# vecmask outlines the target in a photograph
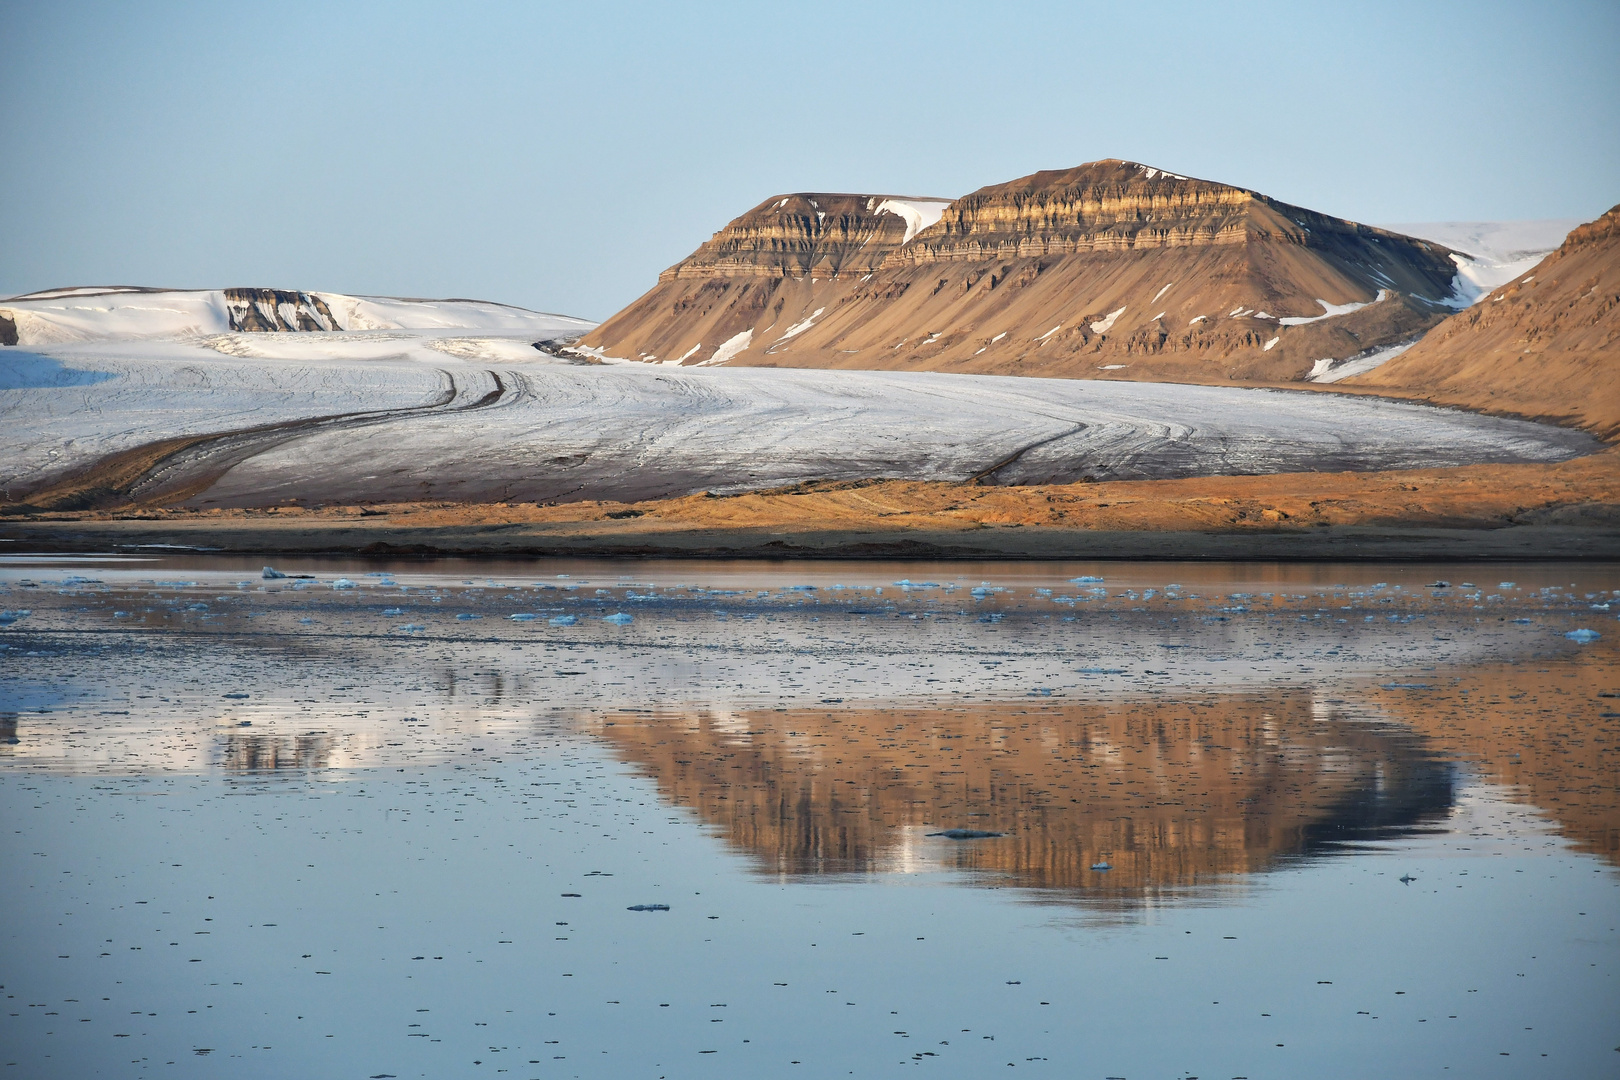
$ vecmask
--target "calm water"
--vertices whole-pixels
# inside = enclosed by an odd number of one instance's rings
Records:
[[[907,1070],[970,1077],[1010,1069],[1056,1077],[1614,1076],[1620,1073],[1620,621],[1620,567],[1584,565],[921,564],[312,562],[278,566],[309,578],[262,579],[259,564],[191,556],[0,560],[0,984],[0,1076],[601,1077],[871,1076]]]

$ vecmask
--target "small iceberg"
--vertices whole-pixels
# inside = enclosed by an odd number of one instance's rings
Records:
[[[9,625],[31,615],[31,610],[21,609],[19,610],[8,610],[0,611],[0,626]]]
[[[1111,864],[1105,860],[1090,865],[1090,869],[1094,871],[1108,871],[1112,869]]]
[[[1598,632],[1584,627],[1564,633],[1566,638],[1581,644],[1586,644],[1599,639],[1601,636]]]
[[[1070,583],[1087,584],[1101,584],[1106,580],[1102,577],[1096,576],[1082,576],[1071,579],[1069,579]]]
[[[572,615],[560,615],[550,619],[549,624],[553,626],[571,626],[576,624],[578,620],[576,616]]]
[[[536,620],[537,616],[531,613],[515,613],[509,617],[511,621],[523,622]]]
[[[462,612],[464,613],[459,613],[454,617],[459,621],[467,621],[479,619],[483,616],[477,614]]]
[[[620,626],[627,625],[633,622],[633,616],[620,612],[604,617],[603,621]]]
[[[403,624],[397,628],[405,632],[418,632],[426,629],[426,625],[410,623],[408,624]]]
[[[396,607],[384,609],[381,613],[382,616],[400,616],[405,614],[403,609]]]
[[[357,587],[355,582],[346,578],[339,578],[333,582],[331,587],[336,590],[343,590],[354,589]]]
[[[947,830],[925,834],[930,837],[941,837],[953,840],[967,840],[1002,837],[1006,835],[1002,832],[978,830],[961,828],[953,828]]]
[[[286,574],[277,570],[273,566],[265,565],[262,571],[262,578],[266,580],[283,579],[288,578]]]

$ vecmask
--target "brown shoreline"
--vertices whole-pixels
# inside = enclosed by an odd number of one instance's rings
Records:
[[[0,549],[68,552],[160,546],[253,555],[478,556],[1034,559],[1085,558],[1267,560],[1620,559],[1620,447],[1554,465],[1494,465],[1373,473],[1312,473],[1019,487],[884,480],[812,484],[732,495],[705,494],[635,503],[583,502],[556,505],[447,503],[203,511],[136,507],[96,512],[20,514],[0,519]]]

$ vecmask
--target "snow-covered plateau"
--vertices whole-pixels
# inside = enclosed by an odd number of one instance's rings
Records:
[[[1392,231],[1439,243],[1468,257],[1454,258],[1458,271],[1455,285],[1458,306],[1465,306],[1477,302],[1492,290],[1513,280],[1528,271],[1561,245],[1568,233],[1583,222],[1579,219],[1536,219],[1517,221],[1400,223],[1381,226]]]
[[[579,321],[530,313],[527,325],[288,333],[160,332],[0,349],[0,492],[14,502],[117,453],[176,439],[127,492],[135,498],[184,496],[191,505],[255,506],[291,501],[352,503],[420,500],[541,501],[599,498],[631,500],[711,490],[729,492],[819,479],[900,478],[1025,483],[1327,470],[1356,470],[1564,460],[1597,448],[1584,433],[1525,422],[1361,397],[1188,385],[920,373],[568,363],[533,348],[534,340],[579,332]]]

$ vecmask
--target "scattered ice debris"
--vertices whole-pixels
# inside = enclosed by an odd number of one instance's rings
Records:
[[[531,613],[516,613],[510,616],[511,621],[525,622],[535,620],[537,616]]]
[[[1104,577],[1084,575],[1073,579],[1069,579],[1070,583],[1091,584],[1099,584],[1105,581]]]
[[[314,621],[313,618],[305,617],[298,620],[299,624],[306,625],[313,624]]]
[[[130,613],[126,611],[115,611],[113,618],[129,618]]]
[[[576,616],[572,615],[560,615],[550,619],[549,624],[553,626],[571,626],[576,624],[578,620]]]
[[[620,626],[627,625],[633,622],[633,616],[622,612],[603,617],[603,621]]]
[[[925,834],[930,837],[941,837],[953,840],[967,840],[1002,837],[1006,835],[1002,832],[979,830],[963,828],[953,828],[946,830]]]
[[[1389,683],[1381,684],[1382,688],[1387,689],[1400,689],[1423,690],[1431,689],[1429,685],[1424,683],[1412,683],[1393,682]]]
[[[356,583],[349,579],[345,578],[339,578],[333,582],[331,587],[336,590],[347,590],[357,588]]]
[[[1430,583],[1429,588],[1450,588],[1450,582],[1443,580],[1437,580]]]
[[[31,610],[5,610],[0,612],[0,626],[8,625],[27,617],[32,614]]]
[[[1582,645],[1599,639],[1602,636],[1597,632],[1587,628],[1580,628],[1568,632],[1563,636]]]
[[[384,609],[381,613],[382,616],[400,616],[406,614],[402,608],[395,607]]]
[[[652,904],[636,904],[627,907],[627,910],[640,912],[649,911],[670,911],[669,904],[654,903]]]
[[[474,613],[464,613],[459,613],[454,617],[459,621],[469,621],[482,618],[482,616]]]
[[[266,580],[281,579],[285,579],[289,575],[277,570],[273,566],[265,565],[262,571],[262,578]]]
[[[1124,669],[1115,668],[1093,667],[1084,667],[1076,669],[1077,673],[1084,674],[1104,674],[1108,675],[1121,674],[1125,673]]]
[[[402,624],[398,629],[405,632],[419,632],[426,629],[426,625],[410,623]]]
[[[205,603],[195,603],[187,606],[187,610],[194,611],[200,611],[205,612],[209,610],[209,605]]]
[[[1499,583],[1498,588],[1506,589],[1516,588],[1516,583],[1511,581],[1504,581]]]

